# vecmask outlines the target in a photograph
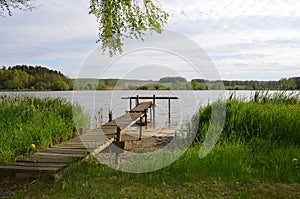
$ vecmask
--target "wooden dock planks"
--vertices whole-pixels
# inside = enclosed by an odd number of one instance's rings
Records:
[[[8,163],[0,166],[0,175],[5,176],[9,175],[13,176],[17,173],[28,173],[37,176],[45,174],[56,174],[73,162],[84,158],[90,151],[92,154],[101,152],[113,142],[117,139],[118,127],[120,130],[120,134],[135,123],[142,117],[144,117],[145,109],[152,107],[152,102],[142,102],[125,114],[108,123],[103,125],[98,129],[91,130],[83,134],[64,142],[39,151],[26,157],[20,158],[14,163]]]
[[[144,110],[146,110],[152,106],[152,102],[140,102],[142,103],[138,103],[140,104],[138,105],[129,111],[130,112],[144,112]]]

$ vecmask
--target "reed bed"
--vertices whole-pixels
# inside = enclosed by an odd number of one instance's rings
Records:
[[[68,139],[76,135],[75,120],[81,121],[81,124],[84,125],[88,123],[87,119],[81,107],[77,105],[73,105],[65,100],[58,98],[57,99],[47,98],[43,99],[31,96],[14,96],[0,96],[0,163],[14,161],[19,156],[30,154],[37,150]],[[77,112],[77,119],[73,117],[73,111]]]
[[[275,143],[285,145],[300,145],[300,101],[299,94],[295,93],[280,92],[273,94],[269,94],[266,92],[257,92],[252,99],[248,102],[232,97],[227,101],[225,124],[222,133],[220,142],[227,140],[236,141],[249,141],[255,138],[259,138],[269,142],[270,143]],[[207,105],[209,106],[200,109],[199,114],[199,124],[196,142],[200,142],[205,138],[210,121],[212,105]],[[220,104],[224,102],[216,102]]]

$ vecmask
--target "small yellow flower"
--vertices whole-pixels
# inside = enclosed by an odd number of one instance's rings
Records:
[[[31,144],[31,148],[35,149],[36,148],[35,144]]]

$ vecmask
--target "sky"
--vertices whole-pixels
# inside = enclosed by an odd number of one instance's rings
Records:
[[[13,66],[17,64],[39,65],[60,71],[71,78],[80,77],[115,77],[149,79],[158,79],[163,76],[183,76],[188,79],[199,78],[211,78],[209,74],[202,71],[202,64],[208,62],[209,67],[214,68],[213,73],[217,73],[213,78],[227,80],[278,80],[284,77],[300,76],[300,0],[209,0],[155,0],[154,2],[168,12],[170,16],[163,35],[153,35],[146,38],[146,42],[136,41],[127,41],[130,50],[119,56],[112,58],[108,58],[99,51],[96,41],[98,36],[98,28],[96,18],[88,14],[89,0],[65,0],[57,1],[35,0],[35,10],[28,12],[13,10],[13,17],[0,17],[0,66]],[[198,66],[193,65],[195,57],[203,62],[197,62]],[[180,47],[180,51],[176,51],[175,46]]]

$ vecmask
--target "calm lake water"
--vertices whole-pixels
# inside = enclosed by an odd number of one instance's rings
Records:
[[[226,100],[232,93],[238,98],[242,98],[247,100],[254,95],[255,91],[220,91],[216,90],[210,91],[198,91],[186,90],[156,91],[126,90],[113,90],[109,91],[61,91],[57,92],[53,91],[41,92],[0,92],[0,95],[33,95],[39,97],[64,98],[68,101],[80,104],[91,117],[95,119],[95,115],[100,111],[103,117],[102,121],[107,123],[109,110],[113,110],[113,119],[125,113],[126,110],[129,110],[129,99],[121,99],[122,97],[137,96],[135,95],[144,96],[151,96],[154,94],[157,96],[175,96],[179,98],[178,100],[171,100],[171,119],[169,124],[168,113],[168,100],[156,100],[156,112],[155,129],[166,129],[170,128],[175,129],[179,128],[185,121],[189,121],[194,114],[198,111],[199,106],[204,106],[219,99]],[[91,120],[91,127],[95,127],[95,121]],[[277,92],[275,91],[270,91],[269,93]]]

